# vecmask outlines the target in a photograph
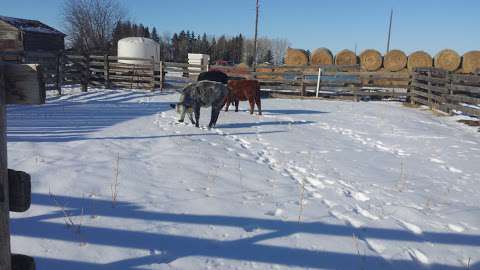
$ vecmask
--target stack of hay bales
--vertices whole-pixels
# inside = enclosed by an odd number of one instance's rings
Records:
[[[480,51],[472,51],[465,53],[463,56],[463,63],[462,72],[465,73],[474,73],[480,70]]]
[[[385,70],[389,71],[394,72],[400,71],[406,67],[407,63],[407,57],[405,53],[403,51],[399,50],[391,50],[385,55],[384,60],[384,66]]]
[[[314,51],[311,56],[311,65],[332,65],[333,63],[333,55],[329,49],[325,48],[319,48],[315,50]]]
[[[357,55],[356,57],[355,53],[347,49],[344,49],[336,54],[335,59],[335,65],[356,65],[358,62]]]
[[[363,70],[370,71],[375,71],[379,70],[382,66],[383,59],[381,53],[376,50],[370,49],[363,51],[360,55],[360,63]]]
[[[419,68],[432,67],[433,65],[433,58],[427,53],[423,51],[416,51],[409,55],[407,65],[408,70],[412,72],[415,68]]]
[[[434,59],[434,66],[437,68],[443,69],[451,72],[455,71],[459,68],[461,63],[461,59],[460,55],[456,52],[450,49],[444,49],[437,54]]]
[[[285,64],[289,66],[304,66],[308,64],[308,53],[305,51],[300,49],[296,49],[288,48],[285,57]]]

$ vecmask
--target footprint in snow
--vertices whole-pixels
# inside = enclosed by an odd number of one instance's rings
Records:
[[[350,191],[348,190],[344,192],[347,197],[350,197],[358,201],[365,202],[365,201],[369,201],[371,199],[368,196],[361,192]]]
[[[408,250],[408,253],[412,259],[418,263],[423,264],[429,264],[429,260],[427,256],[419,250],[417,249],[412,248]]]
[[[418,226],[414,224],[410,223],[397,219],[396,219],[400,226],[401,226],[413,233],[417,235],[419,235],[423,233],[423,230]]]
[[[455,232],[464,232],[465,230],[466,229],[461,226],[453,224],[448,224],[447,227],[451,230]]]
[[[333,210],[329,212],[332,216],[347,223],[349,225],[350,225],[355,228],[359,228],[363,226],[363,223],[351,217]]]
[[[433,158],[428,159],[430,160],[430,162],[438,164],[445,164],[445,162],[439,159]]]
[[[376,240],[367,239],[365,240],[368,247],[370,249],[375,252],[380,254],[384,252],[386,249],[386,247],[378,241]]]
[[[247,159],[249,158],[249,155],[242,153],[237,153],[237,157],[238,156],[242,158]]]
[[[454,167],[448,166],[442,166],[442,168],[449,171],[453,173],[462,173],[463,171]]]

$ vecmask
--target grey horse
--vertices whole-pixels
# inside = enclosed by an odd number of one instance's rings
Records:
[[[215,127],[221,108],[223,107],[224,101],[229,92],[227,86],[219,82],[207,81],[200,81],[188,85],[180,92],[181,94],[179,101],[176,105],[172,103],[171,107],[177,107],[177,111],[180,115],[179,122],[183,122],[187,113],[192,123],[197,127],[199,127],[200,110],[201,107],[212,107],[211,119],[209,124],[209,128]],[[195,121],[192,116],[192,109],[195,116]]]

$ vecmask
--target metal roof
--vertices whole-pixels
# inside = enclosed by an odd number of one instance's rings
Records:
[[[17,18],[10,17],[4,16],[0,16],[0,20],[5,22],[23,31],[28,32],[44,33],[47,34],[61,35],[65,36],[65,34],[41,22],[36,20],[32,20]]]

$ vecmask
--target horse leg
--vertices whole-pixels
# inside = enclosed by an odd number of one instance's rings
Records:
[[[250,114],[253,114],[254,110],[255,102],[254,97],[248,97],[248,101],[250,106]]]
[[[195,124],[196,127],[199,127],[200,111],[200,105],[196,104],[193,107],[194,112],[195,116],[196,123]]]
[[[239,102],[239,98],[236,97],[235,100],[235,112],[238,112]]]
[[[225,112],[227,112],[231,103],[231,101],[230,97],[227,96],[225,99],[224,106],[225,104]]]
[[[262,115],[261,105],[260,92],[261,91],[257,91],[256,95],[255,100],[259,114],[260,115]]]
[[[221,107],[213,107],[212,105],[212,111],[211,120],[209,126],[211,128],[216,126],[216,123],[218,119],[221,109]]]

